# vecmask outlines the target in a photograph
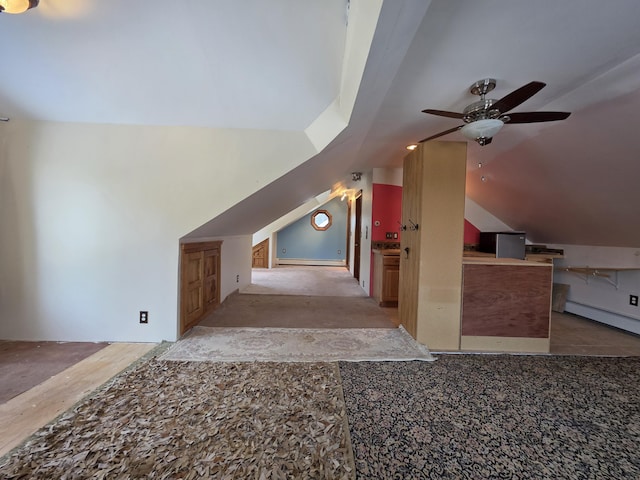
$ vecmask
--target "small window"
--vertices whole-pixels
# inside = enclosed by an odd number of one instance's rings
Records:
[[[318,210],[312,214],[311,219],[311,224],[314,229],[321,231],[327,230],[332,224],[332,216],[328,211],[324,210]]]

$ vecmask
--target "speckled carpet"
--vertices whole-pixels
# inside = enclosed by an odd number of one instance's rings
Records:
[[[566,357],[490,355],[442,355],[436,362],[378,363],[363,364],[339,363],[356,465],[357,479],[615,479],[640,478],[640,358]]]
[[[0,460],[0,479],[94,478],[349,479],[577,479],[640,478],[640,415],[639,358],[621,358],[485,355],[441,355],[436,362],[244,363],[180,362],[149,360],[122,374],[48,426],[37,432],[28,442]]]

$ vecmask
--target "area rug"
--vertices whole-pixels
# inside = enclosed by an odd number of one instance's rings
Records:
[[[339,363],[358,478],[445,479],[569,479],[640,478],[640,358],[565,357],[493,355],[440,355],[437,362],[427,366],[420,362],[368,363]]]
[[[133,478],[172,479],[214,478],[219,479],[353,479],[355,470],[349,442],[343,401],[336,364],[166,362],[150,360],[117,377],[106,387],[34,435],[28,442],[0,460],[0,479],[70,479],[74,478],[123,479]]]
[[[221,328],[196,326],[188,334],[173,345],[160,357],[164,360],[196,361],[249,362],[257,361],[266,362],[322,362],[345,361],[398,361],[417,360],[430,361],[434,359],[426,347],[415,341],[402,327],[390,329],[377,328],[373,329],[303,329],[281,328]]]

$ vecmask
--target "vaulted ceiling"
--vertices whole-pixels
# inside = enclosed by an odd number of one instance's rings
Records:
[[[635,0],[514,1],[510,0],[384,0],[349,126],[322,152],[281,179],[259,191],[214,221],[223,233],[235,234],[233,218],[271,205],[269,220],[287,212],[343,178],[349,171],[400,166],[408,144],[459,124],[457,120],[425,115],[424,108],[458,111],[477,99],[467,91],[473,82],[490,76],[498,81],[491,98],[501,97],[532,80],[547,82],[547,87],[513,111],[561,110],[573,112],[567,121],[526,125],[506,125],[486,147],[469,142],[467,195],[513,228],[527,231],[533,242],[640,247],[640,190],[636,187],[640,176],[640,136],[636,132],[640,100],[640,3]],[[41,0],[38,8],[20,16],[0,15],[0,41],[6,46],[0,69],[0,116],[56,121],[148,125],[170,125],[278,130],[305,130],[339,94],[349,16],[347,0],[214,0],[156,1]],[[465,140],[458,132],[439,140]],[[246,221],[255,231],[262,225]]]

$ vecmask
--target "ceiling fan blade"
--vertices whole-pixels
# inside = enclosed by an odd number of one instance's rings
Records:
[[[563,120],[569,117],[572,114],[569,112],[524,112],[520,113],[514,113],[506,115],[509,119],[507,122],[505,118],[505,123],[512,124],[528,123],[545,122]]]
[[[460,113],[438,110],[430,109],[426,109],[422,111],[423,113],[453,118],[462,119],[464,114]]]
[[[547,85],[543,82],[533,81],[514,91],[491,105],[491,110],[497,110],[501,113],[507,112],[521,104],[541,90],[541,89]]]
[[[439,137],[444,136],[450,133],[452,133],[462,128],[465,125],[462,125],[455,127],[439,133],[435,135],[426,138],[419,141],[418,143],[422,143]]]

